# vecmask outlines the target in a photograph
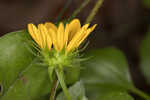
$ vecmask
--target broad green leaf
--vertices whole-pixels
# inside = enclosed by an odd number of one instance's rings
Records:
[[[134,87],[131,80],[129,71],[127,62],[125,57],[123,54],[123,53],[116,49],[112,48],[106,48],[102,49],[92,50],[88,52],[87,53],[86,57],[90,57],[91,58],[87,61],[83,63],[84,68],[81,73],[82,79],[85,84],[86,88],[88,94],[86,95],[93,97],[99,96],[101,93],[108,90],[108,91],[112,90],[121,91],[125,91],[129,89]],[[90,92],[92,88],[93,89],[95,90],[92,92]],[[101,92],[98,91],[101,90],[103,89],[103,91]]]
[[[69,92],[72,100],[87,100],[87,98],[85,96],[85,90],[83,85],[81,81],[77,82],[72,86],[69,88]],[[62,92],[57,96],[56,100],[67,100],[63,92]]]
[[[101,92],[103,94],[99,96],[99,100],[134,100],[133,97],[131,97],[128,93],[119,91],[111,91],[103,93]]]
[[[134,100],[128,93],[127,91],[117,88],[110,88],[94,85],[86,85],[85,89],[86,87],[87,96],[89,100]]]
[[[40,64],[39,65],[38,59],[30,52],[32,51],[30,47],[29,41],[31,41],[31,37],[30,37],[28,32],[26,31],[16,31],[18,32],[13,32],[6,35],[0,38],[0,84],[2,89],[4,90],[0,91],[0,100],[36,100],[40,98],[44,98],[45,96],[49,94],[51,87],[51,83],[48,76],[47,67]],[[66,83],[71,84],[72,84],[78,80],[80,71],[79,70],[79,69],[70,68],[69,70],[66,70],[66,76],[65,74],[66,79]]]
[[[44,94],[48,94],[50,89],[50,85],[49,78],[47,74],[47,70],[43,68],[42,67],[35,64],[36,62],[36,61],[34,62],[33,60],[33,64],[32,62],[29,67],[20,74],[17,79],[13,84],[2,97],[1,100],[11,100],[9,99],[14,100],[36,100],[40,97],[46,95]]]
[[[150,52],[149,54],[150,50],[150,28],[149,31],[146,37],[142,42],[141,46],[140,47],[140,51],[141,63],[141,67],[142,71],[146,78],[149,83],[150,83]]]
[[[88,86],[90,87],[86,87],[87,93],[88,91],[87,95],[89,100],[134,100],[126,91],[116,88],[112,89],[111,87],[110,89],[105,87],[104,88],[99,86]]]
[[[27,32],[23,31],[19,31],[17,32],[11,33],[0,38],[0,82],[3,86],[3,88],[4,92],[8,90],[9,86],[13,83],[14,79],[17,77],[21,70],[25,69],[26,67],[27,66],[32,62],[33,56],[32,54],[28,52],[29,51],[25,48],[24,44],[25,46],[25,39],[30,38],[26,35],[24,34]],[[15,68],[13,67],[14,65],[15,67]],[[17,34],[18,33],[20,34]],[[22,55],[23,54],[25,55]]]
[[[25,31],[20,31],[16,32],[13,32],[0,38],[0,82],[3,88],[2,94],[0,97],[1,100],[33,100],[48,93],[50,88],[50,84],[49,79],[47,73],[47,69],[38,65],[36,62],[36,60],[27,47],[27,41],[31,38],[27,35],[29,34]]]

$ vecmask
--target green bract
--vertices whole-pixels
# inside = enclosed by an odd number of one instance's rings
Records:
[[[75,59],[79,59],[77,57],[78,53],[76,52],[65,52],[65,50],[63,50],[59,52],[53,49],[54,50],[52,50],[48,52],[48,50],[43,51],[43,53],[42,53],[44,58],[44,62],[46,63],[51,67],[59,67],[60,66],[65,67],[69,67],[73,66],[73,63],[77,63],[77,60]]]

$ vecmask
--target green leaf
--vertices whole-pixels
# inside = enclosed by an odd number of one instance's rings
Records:
[[[16,31],[18,32],[13,32],[0,38],[0,82],[3,88],[2,95],[1,93],[0,100],[33,100],[45,95],[49,93],[50,85],[49,79],[47,73],[47,69],[38,65],[35,58],[28,49],[27,46],[28,45],[27,42],[30,38],[27,32],[28,31]]]
[[[150,28],[149,31],[146,37],[142,42],[141,47],[140,45],[140,50],[141,64],[141,69],[146,78],[149,83],[150,83],[150,52],[149,54],[150,50]]]
[[[126,90],[124,90],[117,88],[111,88],[107,87],[109,88],[106,87],[94,85],[86,85],[86,89],[87,95],[89,100],[134,100],[128,93]]]
[[[123,53],[116,49],[112,48],[106,48],[102,49],[92,50],[88,52],[87,53],[86,57],[90,57],[91,58],[87,61],[83,63],[84,68],[81,72],[82,79],[85,84],[88,96],[94,98],[98,98],[99,95],[105,91],[126,91],[134,87],[131,79],[129,71],[127,62],[125,57],[123,54]],[[98,99],[93,99],[96,100],[100,100]]]
[[[119,50],[112,48],[107,48],[103,49],[93,50],[87,53],[86,57],[92,57],[87,61],[83,64],[83,65],[85,69],[86,70],[82,70],[81,75],[82,73],[82,77],[85,83],[90,84],[104,85],[121,87],[124,88],[131,87],[133,86],[132,81],[130,77],[130,75],[127,62],[125,57]]]
[[[103,93],[102,92],[100,93],[104,94],[99,96],[99,100],[134,100],[128,93],[119,91],[111,91]]]
[[[142,1],[145,6],[145,7],[150,8],[150,0],[144,0]]]
[[[77,82],[72,86],[69,88],[69,92],[71,97],[71,100],[87,100],[87,98],[85,96],[85,90],[83,85],[81,81],[80,81],[78,82]],[[63,92],[62,92],[57,96],[56,100],[67,100]]]

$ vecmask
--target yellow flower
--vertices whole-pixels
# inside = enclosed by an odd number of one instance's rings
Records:
[[[90,24],[85,24],[85,25],[81,27],[80,21],[77,19],[75,19],[68,23],[64,26],[64,25],[61,21],[57,27],[53,24],[49,22],[48,22],[44,24],[39,24],[37,28],[34,24],[28,24],[28,30],[30,34],[35,41],[43,50],[47,45],[50,51],[51,48],[53,44],[54,48],[58,51],[62,51],[60,50],[64,49],[68,52],[73,50],[79,47],[79,46],[87,37],[95,28],[96,26],[96,24],[88,29],[89,25]]]

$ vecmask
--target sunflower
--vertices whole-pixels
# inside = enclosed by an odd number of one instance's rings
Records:
[[[44,64],[48,65],[48,73],[51,81],[53,81],[53,73],[55,72],[65,94],[68,99],[69,100],[71,100],[67,87],[64,81],[64,68],[71,66],[81,60],[79,59],[78,58],[78,50],[76,53],[76,50],[80,45],[96,27],[96,24],[89,28],[89,25],[91,24],[86,24],[82,26],[81,25],[79,19],[75,19],[71,21],[71,22],[64,25],[63,21],[59,23],[58,28],[55,24],[48,22],[47,22],[43,24],[39,24],[37,27],[33,24],[28,24],[28,30],[33,39],[39,46],[41,48],[42,60]],[[52,53],[49,53],[50,52]]]

